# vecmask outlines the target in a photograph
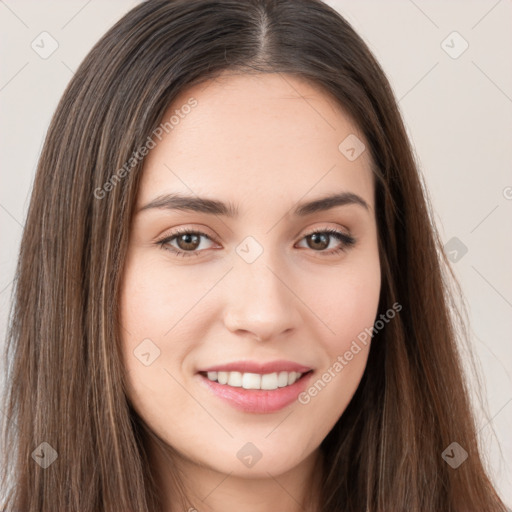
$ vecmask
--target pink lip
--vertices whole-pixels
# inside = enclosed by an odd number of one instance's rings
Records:
[[[233,407],[247,413],[270,413],[275,412],[289,405],[295,401],[300,393],[304,391],[313,374],[312,371],[303,376],[292,385],[272,390],[249,390],[239,387],[233,387],[209,380],[206,376],[199,374],[200,382],[208,388],[215,395],[228,403]]]
[[[225,371],[229,372],[236,371],[243,373],[247,373],[268,374],[276,372],[287,371],[289,372],[294,371],[300,373],[305,373],[311,370],[312,368],[290,361],[280,360],[265,363],[261,363],[250,361],[240,361],[214,366],[204,369],[199,370],[199,372]]]

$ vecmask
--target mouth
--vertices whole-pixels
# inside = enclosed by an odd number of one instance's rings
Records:
[[[306,372],[285,371],[262,374],[257,373],[233,371],[211,371],[198,373],[209,380],[209,381],[235,388],[242,388],[246,390],[274,390],[291,386],[314,370],[310,370]]]
[[[314,372],[310,369],[304,372],[284,371],[263,374],[233,371],[201,371],[197,373],[199,383],[217,398],[234,408],[245,413],[255,413],[262,414],[276,412],[290,405],[297,400],[298,395],[305,390]]]

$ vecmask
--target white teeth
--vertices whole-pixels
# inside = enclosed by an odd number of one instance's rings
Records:
[[[233,387],[241,387],[243,382],[242,379],[242,373],[238,372],[229,372],[228,375],[228,379],[227,384]]]
[[[296,372],[290,372],[288,376],[288,385],[290,385],[292,384],[299,378],[300,374]]]
[[[284,371],[277,373],[264,374],[233,372],[214,372],[207,372],[207,378],[212,381],[216,381],[222,384],[234,387],[242,387],[246,389],[274,390],[278,388],[289,386],[296,382],[303,374],[294,371],[290,372]]]
[[[267,390],[271,390],[279,388],[278,387],[278,378],[277,373],[273,373],[271,374],[266,374],[262,375],[261,380],[261,389]]]
[[[252,373],[244,373],[242,377],[242,387],[245,389],[261,389],[261,375]]]
[[[284,371],[283,371],[279,373],[278,378],[278,387],[284,387],[288,385],[288,372]]]

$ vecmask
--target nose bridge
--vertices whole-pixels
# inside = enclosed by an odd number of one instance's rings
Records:
[[[242,330],[249,331],[255,336],[262,340],[272,338],[296,326],[298,316],[296,300],[287,282],[288,274],[274,257],[274,253],[269,250],[263,250],[258,247],[253,240],[246,240],[240,244],[237,250],[238,255],[235,259],[235,264],[230,276],[229,289],[229,299],[226,305],[225,319],[226,327],[232,331]]]

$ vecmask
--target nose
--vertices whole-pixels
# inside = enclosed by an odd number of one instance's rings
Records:
[[[272,269],[262,257],[253,263],[237,262],[226,285],[227,297],[224,319],[225,326],[229,331],[242,336],[251,336],[260,341],[268,341],[290,333],[297,328],[300,321],[300,315],[297,308],[300,303],[289,283],[290,278],[287,272]]]

